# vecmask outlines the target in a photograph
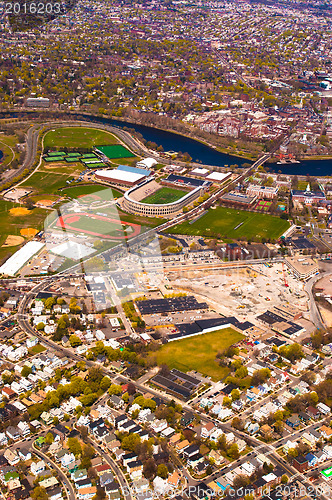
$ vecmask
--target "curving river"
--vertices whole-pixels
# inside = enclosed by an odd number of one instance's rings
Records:
[[[196,140],[182,136],[176,133],[162,130],[151,127],[118,120],[110,118],[96,117],[83,113],[75,113],[72,116],[79,120],[89,121],[93,123],[103,123],[122,128],[127,127],[141,133],[146,141],[150,141],[162,146],[165,151],[186,152],[191,156],[194,162],[200,163],[213,166],[229,166],[233,164],[241,166],[245,163],[250,163],[248,160],[220,152]],[[290,164],[280,164],[274,163],[265,165],[270,171],[284,173],[282,174],[297,175],[326,176],[332,175],[332,159],[326,160],[305,160],[300,163]],[[21,113],[7,112],[6,116],[16,117]],[[35,111],[28,111],[23,114],[35,114]]]

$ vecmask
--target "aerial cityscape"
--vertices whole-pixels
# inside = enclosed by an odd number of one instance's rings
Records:
[[[0,4],[0,500],[217,500],[332,500],[332,6],[327,0],[67,0],[9,0]]]

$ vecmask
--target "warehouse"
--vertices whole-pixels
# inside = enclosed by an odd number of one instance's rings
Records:
[[[196,310],[203,309],[207,309],[208,305],[205,303],[199,303],[194,296],[184,296],[182,297],[167,298],[159,299],[145,300],[136,302],[137,307],[141,314],[151,314],[171,312],[182,311]]]
[[[32,257],[40,251],[45,245],[45,243],[35,241],[31,241],[26,243],[23,247],[11,256],[0,268],[0,274],[11,276],[14,276],[29,260]]]
[[[222,183],[231,178],[232,174],[231,172],[221,173],[223,172],[213,172],[207,176],[206,179],[215,183]]]

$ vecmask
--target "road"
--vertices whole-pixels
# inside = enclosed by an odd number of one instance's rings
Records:
[[[44,460],[47,465],[51,464],[51,467],[55,470],[56,470],[58,476],[64,485],[65,487],[67,499],[72,500],[76,500],[76,495],[73,487],[71,483],[71,482],[60,468],[49,456],[45,454],[40,450],[35,447],[34,443],[32,444],[33,452],[39,457]]]
[[[317,329],[321,330],[325,330],[326,326],[323,320],[320,312],[315,300],[312,292],[312,288],[316,281],[317,281],[323,277],[323,275],[330,274],[331,271],[328,271],[316,276],[314,276],[308,280],[305,284],[304,289],[308,295],[309,301],[309,312],[311,321],[313,322]]]
[[[116,475],[120,485],[121,489],[122,496],[127,500],[133,500],[132,492],[127,480],[124,474],[121,469],[118,465],[115,460],[113,460],[109,452],[105,452],[103,448],[98,443],[91,439],[92,438],[87,437],[87,441],[93,446],[91,447],[97,448],[98,452],[103,458],[110,466],[113,470]]]

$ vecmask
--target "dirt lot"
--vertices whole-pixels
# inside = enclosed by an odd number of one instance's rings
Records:
[[[303,312],[307,311],[307,296],[303,290],[303,283],[298,281],[285,270],[285,277],[289,286],[285,287],[282,265],[278,263],[269,268],[261,264],[256,265],[249,268],[220,271],[207,270],[203,271],[185,271],[169,273],[170,284],[176,289],[183,289],[198,295],[198,298],[207,300],[214,310],[225,315],[233,315],[242,320],[252,320],[271,307],[289,303],[294,304]]]

